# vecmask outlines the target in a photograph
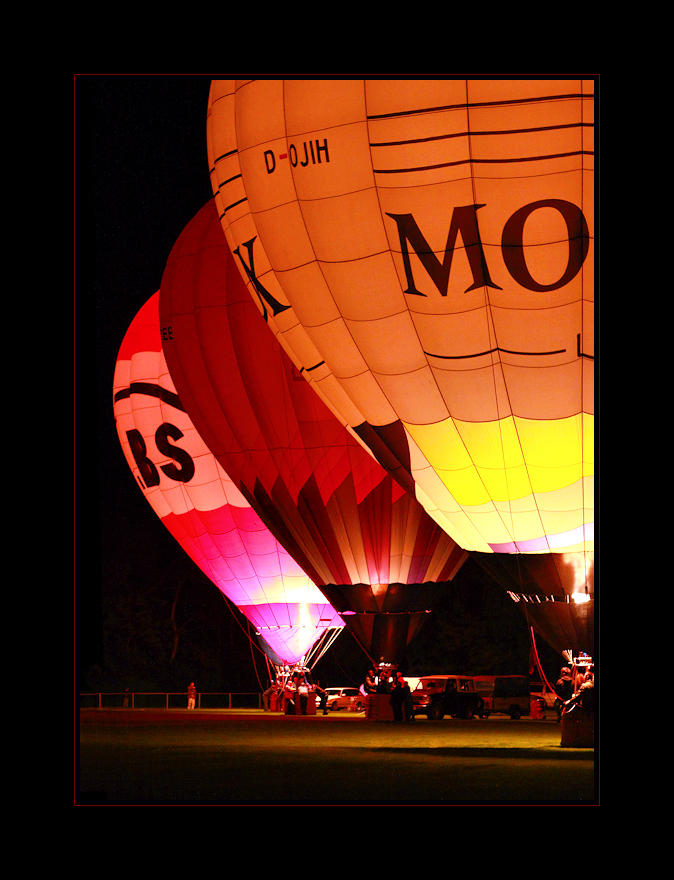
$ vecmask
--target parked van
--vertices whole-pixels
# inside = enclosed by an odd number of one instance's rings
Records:
[[[413,710],[415,715],[420,714],[425,714],[429,720],[442,720],[446,714],[456,718],[470,719],[476,714],[481,714],[483,707],[483,702],[475,687],[471,676],[447,675],[441,675],[424,676],[420,678],[417,686],[412,693]]]
[[[529,680],[527,676],[473,676],[475,689],[484,702],[484,707],[480,713],[480,717],[487,717],[493,713],[509,714],[512,719],[518,719],[523,715],[530,715],[530,695]]]

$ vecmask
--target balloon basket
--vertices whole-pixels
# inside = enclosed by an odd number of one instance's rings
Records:
[[[563,714],[561,718],[561,746],[574,748],[593,748],[595,744],[594,727],[594,712],[578,706],[571,711]]]
[[[269,711],[274,712],[283,712],[283,695],[274,693],[269,697]]]
[[[390,694],[385,694],[373,693],[368,696],[366,710],[366,720],[371,721],[394,721],[393,709],[390,702],[391,698]]]
[[[530,701],[530,718],[536,720],[544,720],[546,716],[539,700],[535,699]]]
[[[293,699],[283,698],[283,711],[285,715],[297,716],[306,715],[316,715],[316,704],[314,692],[310,692],[307,696],[306,705],[303,712],[301,701],[298,696],[293,695]]]

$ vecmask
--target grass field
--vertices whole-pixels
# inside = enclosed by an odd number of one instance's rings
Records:
[[[560,727],[553,719],[539,720],[493,716],[488,719],[429,721],[422,717],[409,724],[367,721],[361,714],[341,713],[296,718],[254,710],[81,710],[75,805],[139,804],[143,805],[236,804],[261,805],[352,805],[363,804],[456,805],[467,804],[518,805],[596,805],[595,749],[560,747]]]

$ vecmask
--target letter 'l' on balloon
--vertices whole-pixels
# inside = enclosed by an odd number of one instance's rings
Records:
[[[180,400],[165,362],[159,324],[159,292],[141,309],[129,327],[119,351],[113,381],[113,402],[117,432],[128,464],[149,504],[186,553],[234,605],[249,619],[261,636],[261,645],[273,663],[295,663],[304,657],[327,629],[344,627],[343,621],[322,594],[268,530],[205,445]]]

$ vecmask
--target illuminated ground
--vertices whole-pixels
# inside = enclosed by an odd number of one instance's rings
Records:
[[[549,715],[545,721],[492,716],[488,719],[428,721],[423,717],[410,724],[365,721],[365,717],[346,712],[297,718],[250,710],[80,710],[79,788],[75,805],[129,803],[150,805],[173,804],[249,804],[253,805],[352,804],[506,804],[596,805],[594,749],[561,747],[560,728]]]

